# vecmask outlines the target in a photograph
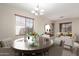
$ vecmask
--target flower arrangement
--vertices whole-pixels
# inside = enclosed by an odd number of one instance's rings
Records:
[[[27,35],[28,38],[29,36],[28,42],[30,46],[37,46],[36,39],[38,37],[38,33],[34,32],[29,32]]]
[[[38,35],[39,34],[35,32],[31,32],[27,35],[34,36],[36,38]]]

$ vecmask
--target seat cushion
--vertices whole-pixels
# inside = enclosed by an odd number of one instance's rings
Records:
[[[1,44],[2,42],[2,47],[6,47],[10,48],[12,46],[12,42],[10,41],[2,41]]]

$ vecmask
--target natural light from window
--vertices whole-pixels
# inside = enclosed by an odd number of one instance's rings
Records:
[[[33,19],[24,17],[18,16],[16,16],[16,35],[23,35],[29,32],[30,30],[30,32],[33,31]]]

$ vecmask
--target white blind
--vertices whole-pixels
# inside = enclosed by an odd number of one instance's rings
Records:
[[[24,35],[26,33],[34,31],[33,30],[33,19],[29,18],[22,17],[20,16],[16,16],[16,35]]]

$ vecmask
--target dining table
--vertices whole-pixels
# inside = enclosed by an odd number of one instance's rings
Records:
[[[53,40],[52,39],[48,39],[40,38],[39,39],[36,45],[31,45],[27,42],[29,41],[26,41],[26,38],[19,38],[15,40],[14,41],[12,47],[15,51],[19,53],[19,55],[24,56],[22,55],[27,55],[40,54],[45,55],[45,53],[49,51],[49,50],[53,45]]]

